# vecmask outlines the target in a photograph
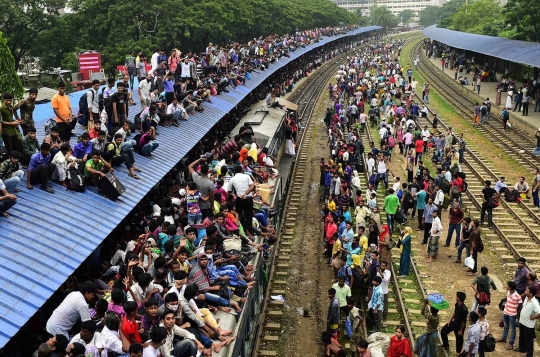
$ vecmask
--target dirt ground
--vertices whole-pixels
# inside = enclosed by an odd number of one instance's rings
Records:
[[[326,317],[328,302],[326,291],[333,285],[331,269],[326,265],[326,258],[322,256],[324,249],[322,242],[322,226],[320,222],[319,183],[320,172],[318,163],[321,157],[328,157],[328,151],[326,144],[325,126],[322,120],[326,106],[329,102],[323,94],[322,98],[315,109],[312,119],[317,121],[313,132],[300,198],[297,222],[290,261],[287,295],[285,299],[285,316],[282,320],[283,329],[278,347],[278,355],[288,357],[322,355],[322,345],[319,344],[321,333],[326,327]],[[303,308],[309,309],[309,317],[303,317]]]

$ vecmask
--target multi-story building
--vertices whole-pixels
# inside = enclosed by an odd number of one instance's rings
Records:
[[[428,6],[441,6],[445,0],[330,0],[335,3],[340,7],[348,10],[354,12],[361,8],[363,16],[369,16],[371,9],[374,5],[387,7],[393,14],[399,17],[399,13],[404,10],[409,9],[413,11],[417,14],[422,10]],[[414,20],[418,20],[416,16]]]

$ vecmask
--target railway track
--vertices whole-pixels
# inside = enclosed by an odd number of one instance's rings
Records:
[[[436,283],[429,280],[429,272],[426,265],[416,261],[416,256],[422,254],[419,249],[412,247],[410,264],[411,266],[411,271],[409,275],[403,278],[399,277],[399,267],[400,255],[397,248],[394,248],[392,254],[392,261],[390,266],[392,277],[389,287],[389,318],[387,322],[388,326],[382,330],[388,335],[392,336],[396,327],[400,325],[405,326],[407,335],[413,344],[417,337],[426,331],[427,325],[424,318],[421,314],[422,305],[428,294],[435,291],[429,289]],[[361,136],[365,149],[369,150],[370,142],[375,142],[377,146],[379,141],[377,128],[368,127],[365,134]],[[382,205],[385,195],[385,191],[384,184],[380,184],[377,191],[377,200],[381,213],[381,221],[386,224],[386,216],[382,211]],[[441,311],[441,328],[447,316],[447,311]],[[448,352],[444,349],[439,349],[438,356],[443,356],[448,357]],[[398,151],[396,149],[392,156],[392,160],[397,160]],[[395,175],[403,177],[403,172],[400,172]],[[394,233],[393,240],[397,241],[396,233]],[[389,188],[393,184],[389,177]],[[410,221],[405,226],[414,224]],[[366,171],[365,179],[367,183],[367,171]],[[367,150],[365,153],[367,161]]]
[[[490,113],[488,120],[488,125],[479,125],[478,130],[487,137],[494,140],[493,142],[521,165],[531,170],[540,166],[540,159],[531,154],[536,145],[536,142],[531,140],[531,137],[518,129],[503,130],[500,117]],[[474,125],[474,113],[473,108],[476,102],[480,102],[481,98],[475,101],[463,93],[468,90],[455,82],[450,82],[447,76],[439,74],[436,68],[425,56],[421,50],[421,41],[414,46],[411,58],[417,55],[419,55],[424,73],[429,80],[429,82],[434,84],[440,94],[446,101],[454,106],[460,115],[470,123]]]
[[[512,263],[520,256],[526,257],[529,269],[540,269],[540,228],[538,224],[540,220],[533,207],[528,203],[507,202],[501,198],[499,207],[493,210],[493,232],[484,230],[483,234],[490,242],[492,247],[504,262]],[[484,187],[484,180],[491,180],[494,184],[501,175],[487,162],[477,150],[467,149],[465,156],[465,161],[462,165],[462,170],[467,176],[468,190],[462,201],[467,209],[470,216],[474,218],[480,216],[482,200],[481,192]],[[419,118],[420,125],[431,125],[431,118]],[[411,58],[418,52],[418,43],[411,53]],[[446,129],[449,125],[442,119],[439,124]],[[486,131],[486,136],[490,137],[491,131]],[[421,66],[424,70],[429,71],[427,66]],[[428,106],[431,115],[433,113]],[[493,124],[487,126],[493,128]]]
[[[297,223],[297,211],[302,209],[300,191],[305,182],[304,173],[309,163],[308,158],[309,150],[317,118],[312,118],[313,112],[320,96],[326,87],[327,80],[337,71],[337,65],[343,63],[348,53],[343,53],[326,63],[312,74],[317,77],[310,80],[296,99],[299,106],[298,111],[298,117],[303,122],[298,134],[297,155],[293,168],[291,183],[287,190],[286,201],[284,207],[284,229],[280,233],[279,238],[275,245],[276,252],[273,268],[269,275],[269,282],[264,302],[263,315],[263,322],[254,351],[258,357],[277,356],[276,345],[283,330],[282,321],[285,302],[271,300],[269,295],[281,295],[286,296],[291,291],[287,289],[290,264],[291,250],[295,236],[295,227]],[[318,319],[324,318],[324,311],[307,311],[310,317]],[[322,295],[326,287],[319,289]],[[319,277],[315,277],[317,286],[319,282]],[[316,327],[319,322],[313,322]]]

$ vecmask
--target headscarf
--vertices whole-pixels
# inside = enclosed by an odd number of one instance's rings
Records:
[[[352,182],[352,186],[357,187],[359,188],[361,183],[358,174],[357,170],[354,170],[353,173]]]
[[[341,174],[343,174],[342,164],[340,163],[338,163],[338,172]]]
[[[403,237],[404,238],[407,236],[411,236],[412,232],[412,231],[411,227],[408,226],[404,228],[404,232]],[[401,244],[400,249],[400,253],[404,252],[403,251],[403,244]]]
[[[362,262],[361,255],[355,254],[354,253],[351,257],[352,259],[352,263],[351,267],[353,268],[360,267]]]
[[[248,155],[254,159],[254,162],[256,162],[258,158],[258,152],[256,143],[252,143],[248,153]]]
[[[243,162],[248,156],[248,149],[244,147],[240,150],[240,158],[239,156],[240,163],[244,163]]]

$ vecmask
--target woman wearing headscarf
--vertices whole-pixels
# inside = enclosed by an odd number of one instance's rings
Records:
[[[253,158],[254,162],[257,162],[258,156],[257,144],[256,143],[252,143],[248,153],[249,156]]]
[[[410,272],[411,247],[411,239],[412,229],[407,226],[403,231],[399,238],[400,242],[400,250],[401,254],[400,261],[399,275],[403,277],[407,276]]]
[[[247,160],[248,154],[248,149],[244,147],[242,147],[242,149],[240,151],[240,155],[239,159],[240,163],[243,163],[246,158]]]
[[[391,237],[387,224],[383,225],[383,230],[379,236],[379,240],[376,244],[378,243],[379,247],[379,261],[385,261],[390,263],[392,260],[391,261],[392,256],[390,243],[391,241]]]
[[[351,179],[352,190],[351,194],[356,194],[356,192],[360,190],[361,181],[359,176],[357,170],[354,170],[353,172],[352,181]]]
[[[405,327],[401,325],[395,329],[395,335],[391,337],[390,345],[388,351],[387,357],[412,357],[410,343],[408,339],[404,337]]]

